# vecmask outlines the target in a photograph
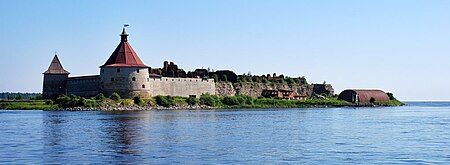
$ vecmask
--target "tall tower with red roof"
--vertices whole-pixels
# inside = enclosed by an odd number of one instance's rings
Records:
[[[44,74],[43,87],[43,98],[48,99],[50,99],[58,97],[59,95],[66,94],[67,90],[66,88],[66,84],[68,79],[69,72],[64,69],[57,55],[55,54],[53,59],[50,65],[47,70],[42,74]]]
[[[123,97],[130,97],[137,96],[146,97],[150,96],[149,71],[149,67],[143,63],[136,53],[133,49],[128,41],[128,35],[124,27],[121,34],[121,40],[119,44],[105,63],[104,65],[100,66],[100,91],[106,95],[110,95],[115,92],[119,94]]]

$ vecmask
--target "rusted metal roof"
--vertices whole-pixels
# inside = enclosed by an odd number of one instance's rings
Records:
[[[121,35],[121,41],[104,65],[100,66],[103,67],[148,67],[141,60],[133,49],[129,43],[127,39],[128,34],[124,31],[126,30],[124,28]]]
[[[65,70],[60,62],[60,61],[56,54],[55,54],[54,58],[53,58],[51,63],[49,67],[43,74],[70,74],[69,72]]]
[[[348,101],[352,102],[352,96],[358,96],[358,101],[362,103],[369,103],[372,98],[377,102],[388,101],[389,101],[389,97],[384,91],[375,89],[347,89],[349,90],[345,90],[339,94],[339,99],[347,100]]]

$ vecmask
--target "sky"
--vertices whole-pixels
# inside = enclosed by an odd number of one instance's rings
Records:
[[[65,69],[71,72],[71,76],[99,74],[99,66],[105,62],[120,41],[119,35],[124,24],[128,24],[129,41],[144,63],[152,67],[161,67],[164,60],[174,61],[180,67],[186,70],[192,70],[196,68],[210,68],[215,70],[230,69],[239,74],[250,72],[254,75],[273,73],[282,74],[293,77],[305,76],[310,83],[331,83],[337,93],[345,89],[356,88],[380,89],[391,92],[400,100],[450,100],[450,53],[450,1],[444,0],[322,0],[318,1],[304,0],[160,0],[128,1],[106,0],[102,1],[90,0],[79,1],[41,0],[0,0],[0,92],[41,92],[42,88],[43,73],[48,67],[56,51]]]

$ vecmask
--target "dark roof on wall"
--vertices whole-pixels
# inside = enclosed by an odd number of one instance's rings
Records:
[[[49,67],[43,74],[70,74],[69,72],[65,70],[60,62],[60,61],[56,54],[55,54],[54,58],[53,58],[51,63]]]
[[[69,77],[69,80],[76,80],[91,79],[97,79],[101,77],[98,75],[89,75],[87,76],[83,76]]]
[[[103,67],[148,67],[141,60],[133,49],[129,43],[127,39],[128,34],[126,33],[125,28],[124,28],[121,35],[121,41],[104,65],[100,66]]]

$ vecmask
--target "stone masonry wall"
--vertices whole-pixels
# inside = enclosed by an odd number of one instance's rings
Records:
[[[70,77],[67,82],[67,94],[71,94],[84,97],[91,97],[96,96],[99,92],[99,87],[100,79],[98,75],[94,76],[90,76],[74,77]]]
[[[46,74],[44,75],[43,86],[43,98],[48,99],[55,98],[59,96],[59,95],[66,94],[67,91],[66,86],[68,75],[66,74]]]
[[[100,75],[100,91],[106,95],[110,95],[114,92],[119,93],[122,97],[126,97],[131,98],[135,96],[145,97],[149,97],[151,89],[149,81],[149,73],[148,68],[136,67],[102,67]]]
[[[180,96],[185,97],[194,96],[198,97],[203,94],[209,93],[214,95],[216,90],[215,84],[213,79],[190,78],[175,78],[164,77],[160,78],[150,78],[150,94],[153,96],[161,95],[166,96],[166,95],[175,96]]]

